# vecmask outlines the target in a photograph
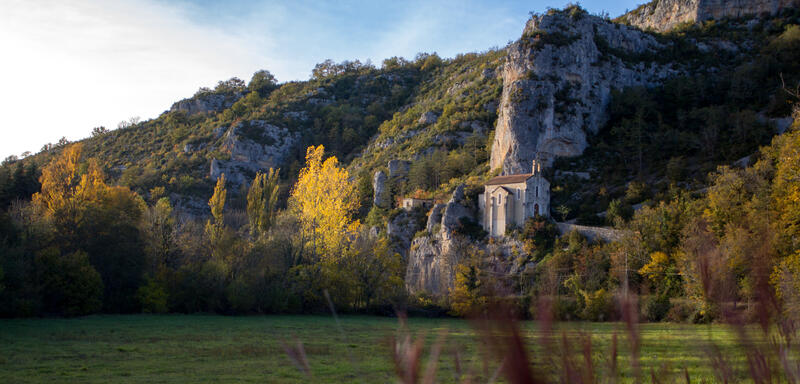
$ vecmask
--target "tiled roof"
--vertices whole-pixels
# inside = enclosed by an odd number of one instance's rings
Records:
[[[515,175],[511,175],[499,176],[493,178],[488,181],[485,185],[495,185],[510,184],[519,183],[523,182],[532,177],[532,174],[519,174]]]
[[[500,190],[504,191],[508,194],[513,194],[513,191],[506,187],[502,186],[499,186],[489,192],[493,194],[496,191]]]

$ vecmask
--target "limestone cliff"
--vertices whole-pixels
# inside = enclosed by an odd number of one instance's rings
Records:
[[[227,160],[212,159],[209,175],[212,180],[216,180],[221,174],[225,174],[227,180],[233,184],[239,185],[253,178],[256,172],[280,167],[288,155],[290,150],[299,139],[298,135],[290,133],[288,129],[275,126],[260,120],[254,120],[238,123],[228,129],[219,150],[229,156]]]
[[[432,219],[438,221],[438,232],[431,233],[427,236],[418,237],[413,240],[410,248],[406,276],[406,286],[409,292],[413,294],[424,292],[434,295],[443,295],[453,286],[455,267],[469,242],[465,237],[458,234],[461,218],[474,219],[474,213],[465,197],[463,184],[455,189],[451,198],[446,205],[437,204],[432,211],[428,221],[428,232],[433,231]]]
[[[605,111],[612,88],[641,85],[650,85],[677,72],[672,68],[654,64],[653,59],[663,47],[654,37],[627,26],[615,24],[577,9],[533,16],[526,25],[522,38],[508,47],[506,62],[502,70],[503,88],[490,162],[491,169],[502,168],[504,174],[530,172],[531,162],[538,155],[548,161],[555,157],[580,155],[587,146],[586,132],[597,132],[606,119]]]
[[[621,21],[645,30],[650,29],[661,32],[667,31],[682,23],[688,23],[713,19],[736,18],[747,16],[757,16],[766,14],[774,15],[784,8],[797,6],[796,0],[657,0],[643,5],[621,17]]]
[[[203,94],[199,95],[176,102],[170,107],[170,112],[180,111],[184,111],[189,115],[211,112],[218,112],[230,107],[245,94],[241,92],[237,92],[230,94],[217,93]]]

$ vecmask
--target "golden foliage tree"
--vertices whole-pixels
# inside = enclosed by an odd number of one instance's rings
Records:
[[[360,222],[352,220],[352,216],[358,207],[358,198],[357,189],[353,183],[347,170],[339,167],[337,158],[333,156],[323,160],[325,147],[321,146],[311,146],[307,149],[306,166],[300,172],[297,182],[292,191],[290,199],[290,207],[300,219],[304,231],[310,238],[314,251],[323,258],[330,260],[337,260],[348,234],[352,234],[357,228]]]
[[[224,218],[223,213],[227,192],[225,188],[225,176],[223,173],[217,180],[214,190],[214,192],[208,203],[211,210],[212,218],[207,221],[206,227],[206,231],[211,240],[212,244],[221,239],[224,228]]]
[[[95,159],[90,159],[86,173],[80,173],[80,161],[82,150],[82,144],[75,144],[65,148],[63,152],[43,169],[40,179],[41,185],[41,192],[34,194],[32,198],[34,203],[42,208],[46,215],[55,221],[58,226],[65,230],[74,230],[82,220],[84,208],[90,203],[99,201],[110,188],[104,183],[104,175],[99,165]]]
[[[71,196],[73,196],[76,188],[80,180],[78,173],[78,166],[80,159],[82,148],[82,144],[75,144],[68,147],[54,160],[43,169],[40,179],[42,186],[40,192],[33,195],[33,201],[45,208],[47,212],[51,214],[66,206]]]
[[[266,232],[272,225],[275,219],[279,189],[278,180],[278,175],[280,170],[274,170],[270,167],[269,174],[259,172],[256,176],[248,192],[247,199],[247,212],[250,225],[251,236],[255,237]]]
[[[779,228],[784,254],[793,254],[800,249],[800,131],[794,131],[776,139],[777,144],[775,174],[773,182],[772,199],[777,215],[777,224]]]

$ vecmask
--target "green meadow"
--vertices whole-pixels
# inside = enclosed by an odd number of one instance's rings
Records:
[[[361,382],[366,383],[395,382],[390,337],[398,335],[399,321],[393,318],[362,316],[344,316],[339,319],[340,327],[331,316],[274,316],[230,317],[213,315],[101,315],[68,319],[22,319],[0,320],[0,383],[74,382],[79,383],[227,383]],[[714,381],[708,352],[716,347],[736,362],[737,376],[743,375],[744,358],[732,331],[721,325],[657,324],[640,324],[642,371],[649,383],[652,371],[664,382],[682,379],[687,368],[693,382]],[[441,382],[456,381],[455,355],[458,355],[462,372],[472,371],[485,382],[494,375],[498,363],[485,355],[471,321],[456,319],[410,318],[408,324],[411,335],[425,339],[426,354],[445,329],[446,333],[438,366],[438,377]],[[593,363],[600,374],[607,372],[613,335],[618,334],[620,371],[630,380],[630,355],[623,325],[618,323],[562,323],[557,325],[559,345],[563,334],[570,346],[570,354],[578,364],[582,362],[583,337],[591,337]],[[547,370],[547,359],[562,360],[556,346],[547,350],[541,345],[534,322],[526,322],[522,326],[532,361],[537,360],[536,369]],[[287,356],[283,343],[295,345],[302,341],[313,377],[304,376]]]

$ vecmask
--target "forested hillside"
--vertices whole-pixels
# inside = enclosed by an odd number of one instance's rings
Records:
[[[664,33],[644,32],[572,7],[534,16],[520,39],[509,46],[447,58],[422,53],[412,60],[396,57],[384,60],[380,66],[354,61],[319,63],[308,80],[280,83],[267,71],[258,71],[248,82],[233,78],[178,102],[157,118],[145,121],[132,120],[115,129],[95,128],[91,137],[76,143],[62,141],[24,159],[8,158],[0,169],[0,316],[74,315],[98,312],[214,312],[231,313],[313,312],[327,309],[329,297],[341,310],[390,312],[397,306],[463,315],[479,309],[492,295],[510,296],[524,314],[533,316],[532,297],[557,296],[559,318],[601,320],[613,317],[612,298],[623,285],[646,296],[645,313],[649,319],[709,321],[719,314],[719,294],[735,302],[754,303],[769,292],[785,299],[787,290],[799,290],[797,164],[796,87],[800,80],[800,12],[789,8],[775,15],[685,23]],[[556,157],[545,173],[551,184],[554,219],[617,228],[623,239],[610,243],[592,243],[575,232],[559,237],[553,219],[537,218],[509,232],[505,240],[488,239],[474,218],[482,183],[503,169],[491,169],[495,133],[501,122],[511,133],[545,120],[556,135],[569,121],[570,137],[585,138],[586,148],[579,155]],[[407,276],[414,254],[425,251],[443,271],[441,294],[409,294]],[[412,196],[464,209],[450,227],[439,224],[435,209],[398,210],[397,199]],[[541,148],[538,135],[528,140],[503,138],[516,153],[532,153]],[[614,87],[604,97],[607,75],[624,73],[634,86]],[[555,75],[559,69],[576,63],[593,68],[591,73]],[[717,292],[700,283],[712,265]],[[543,59],[552,72],[542,76]],[[592,38],[571,33],[590,30]],[[597,84],[588,85],[588,75],[597,77]]]

